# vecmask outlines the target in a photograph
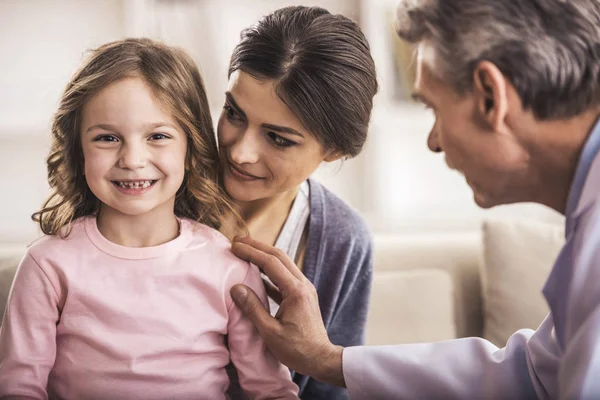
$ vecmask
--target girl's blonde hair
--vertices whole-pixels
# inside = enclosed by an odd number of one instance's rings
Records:
[[[110,84],[127,77],[140,77],[151,87],[155,95],[171,113],[187,136],[186,172],[183,183],[176,195],[174,214],[181,218],[190,218],[219,230],[224,216],[231,212],[240,225],[240,218],[218,182],[219,170],[219,160],[216,140],[203,81],[194,62],[184,51],[147,39],[134,39],[130,38],[105,44],[95,50],[74,75],[64,91],[52,125],[52,145],[47,161],[47,172],[51,193],[40,210],[32,215],[32,219],[38,223],[45,234],[65,236],[69,234],[68,225],[77,218],[94,214],[99,210],[100,202],[90,190],[84,176],[84,161],[80,136],[81,113],[84,106],[89,99]]]

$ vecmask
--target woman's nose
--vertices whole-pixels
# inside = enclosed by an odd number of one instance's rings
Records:
[[[258,162],[259,158],[259,133],[248,130],[246,130],[230,145],[230,156],[232,161],[237,164],[252,164]]]

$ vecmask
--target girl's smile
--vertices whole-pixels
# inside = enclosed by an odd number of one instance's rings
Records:
[[[158,180],[114,180],[110,182],[112,182],[119,192],[128,195],[141,195],[146,193],[151,190],[151,189]]]

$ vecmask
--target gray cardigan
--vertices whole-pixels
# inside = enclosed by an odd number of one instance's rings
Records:
[[[358,214],[340,199],[313,179],[309,179],[310,189],[310,210],[309,229],[303,268],[304,275],[315,285],[319,298],[319,303],[324,323],[331,341],[335,344],[347,347],[363,344],[373,272],[373,256],[371,236],[364,222]],[[322,383],[310,378],[292,372],[293,378],[300,388],[300,397],[304,400],[322,399],[327,400],[349,399],[346,390]]]
[[[310,189],[310,207],[309,228],[303,267],[304,274],[314,285],[318,293],[321,312],[330,340],[335,344],[345,346],[356,346],[364,343],[364,334],[373,273],[372,244],[370,233],[361,217],[340,199],[313,179],[309,179]],[[300,389],[299,397],[304,400],[334,400],[349,399],[346,389],[325,384],[292,371],[292,377]],[[228,393],[232,399],[242,399],[247,398],[241,392],[235,371],[230,365],[228,369],[232,383]]]

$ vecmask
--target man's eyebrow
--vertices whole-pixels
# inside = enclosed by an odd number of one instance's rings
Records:
[[[426,103],[426,101],[420,93],[413,91],[411,94],[411,98],[415,101],[417,102]]]
[[[270,130],[277,131],[275,132],[287,133],[299,136],[299,137],[304,138],[303,134],[289,127],[275,125],[269,124],[262,124],[263,127]]]
[[[231,92],[226,92],[225,94],[228,102],[231,106],[233,108],[241,115],[245,118],[246,118],[246,114],[244,112],[239,106],[236,102]]]

